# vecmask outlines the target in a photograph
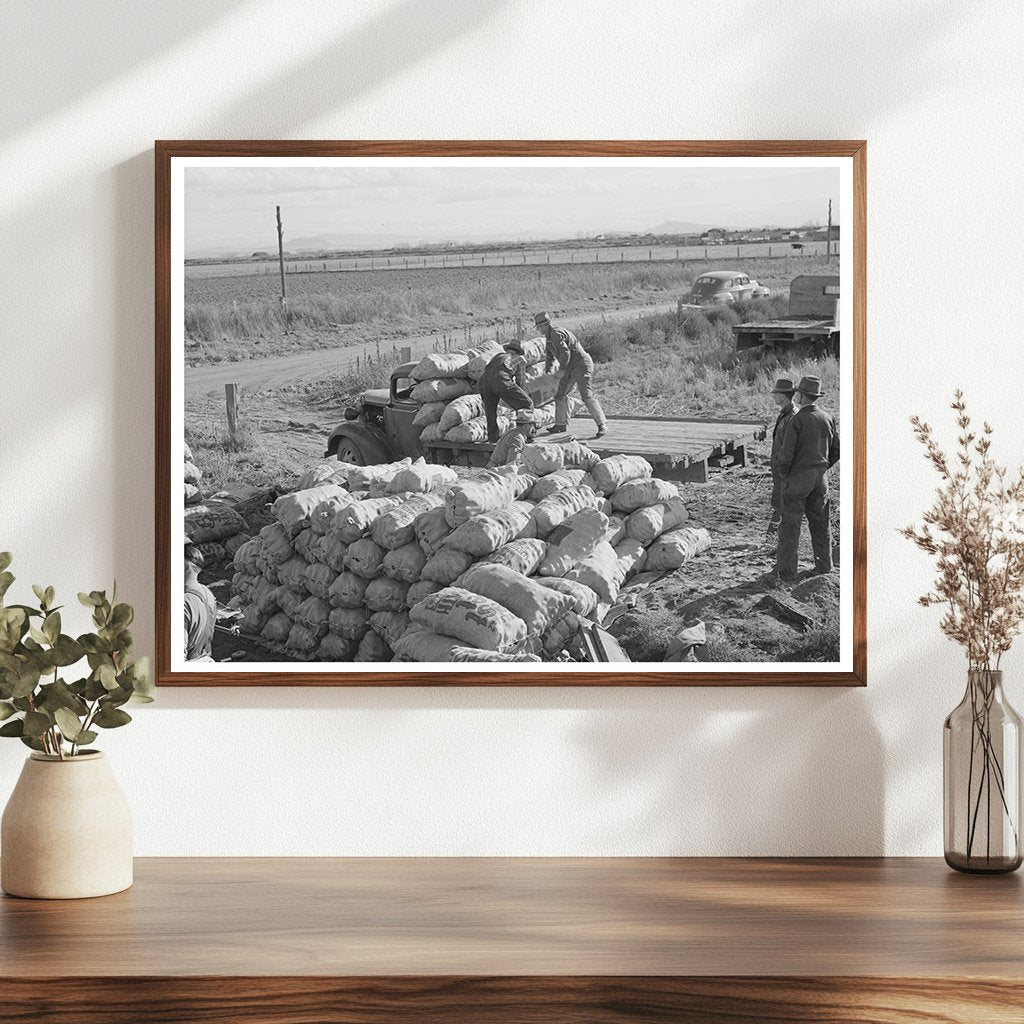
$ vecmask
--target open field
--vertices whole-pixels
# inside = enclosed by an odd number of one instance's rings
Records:
[[[289,296],[285,313],[280,307],[277,279],[271,275],[194,278],[185,281],[185,364],[199,365],[334,348],[375,341],[396,343],[406,336],[464,331],[471,328],[511,329],[515,317],[522,316],[528,323],[534,311],[545,308],[555,316],[596,313],[629,305],[676,300],[699,274],[709,269],[738,267],[774,290],[785,292],[795,274],[820,272],[827,265],[820,255],[732,260],[725,254],[707,261],[501,267],[302,273],[288,278]]]
[[[816,623],[812,629],[793,625],[765,596],[791,601],[790,588],[762,580],[774,562],[764,537],[771,486],[767,441],[748,450],[748,467],[714,473],[708,485],[684,485],[692,521],[712,531],[712,550],[638,595],[636,609],[616,622],[613,630],[635,660],[661,660],[672,634],[693,617],[706,621],[709,640],[703,656],[714,661],[836,660],[838,647],[838,579],[810,582],[798,603]],[[595,384],[609,415],[697,416],[774,420],[769,390],[776,375],[819,374],[826,391],[825,408],[834,412],[838,404],[838,366],[834,357],[815,359],[806,353],[738,359],[731,346],[730,324],[740,313],[718,309],[688,314],[680,325],[673,313],[622,323],[593,321],[576,332],[596,359]],[[394,346],[382,345],[381,350],[347,372],[243,394],[241,411],[244,427],[234,443],[227,440],[221,397],[193,394],[186,404],[186,437],[204,474],[204,487],[218,488],[232,482],[285,487],[322,457],[326,436],[361,390],[385,385],[399,354]],[[834,525],[838,528],[838,477],[833,482]],[[802,565],[811,564],[806,529],[802,539]],[[771,310],[749,310],[756,316]]]

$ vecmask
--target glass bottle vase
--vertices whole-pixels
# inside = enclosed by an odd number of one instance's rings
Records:
[[[954,869],[974,873],[1003,873],[1016,870],[1023,863],[1020,832],[1022,801],[1020,781],[1021,755],[1021,718],[1004,698],[1001,670],[971,669],[968,674],[968,683],[964,698],[945,720],[943,734],[944,766],[944,849],[946,862]]]

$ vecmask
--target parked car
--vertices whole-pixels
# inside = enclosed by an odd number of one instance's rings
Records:
[[[702,274],[695,280],[686,301],[698,305],[717,305],[755,298],[764,298],[770,296],[770,289],[762,286],[755,280],[738,271],[713,271]]]

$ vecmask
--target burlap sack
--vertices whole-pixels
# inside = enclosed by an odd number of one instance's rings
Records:
[[[536,535],[543,539],[570,516],[586,508],[600,508],[604,501],[592,488],[580,486],[557,491],[537,504],[533,509],[532,516],[536,526]]]
[[[307,657],[312,656],[316,651],[322,638],[314,631],[309,629],[301,623],[297,622],[292,625],[286,643],[286,648],[293,653]]]
[[[348,662],[352,660],[358,646],[354,641],[346,639],[334,633],[328,633],[320,642],[316,652],[316,660],[324,662]]]
[[[374,631],[368,630],[363,637],[353,658],[353,662],[383,662],[392,660],[393,652],[384,640]]]
[[[382,610],[371,615],[369,621],[370,628],[378,634],[386,643],[389,647],[393,648],[395,643],[409,632],[410,626],[408,611]]]
[[[416,540],[428,557],[437,551],[447,536],[452,532],[453,528],[447,522],[445,506],[441,505],[417,516],[413,524]]]
[[[502,565],[524,576],[533,576],[536,572],[546,553],[547,546],[544,541],[537,539],[517,539],[505,544],[484,559],[484,563]]]
[[[274,591],[274,604],[292,620],[296,618],[300,606],[308,597],[305,591],[291,588],[285,585],[279,585]]]
[[[185,532],[194,543],[199,544],[223,541],[230,537],[247,530],[248,526],[243,518],[231,506],[203,504],[187,508],[184,514]]]
[[[481,471],[475,478],[461,480],[450,489],[445,496],[446,520],[451,527],[456,527],[477,515],[507,507],[515,498],[517,484],[515,467],[502,467],[502,469]]]
[[[647,478],[628,481],[616,489],[610,496],[612,507],[617,511],[628,514],[639,509],[663,503],[679,498],[678,488],[674,483],[656,478]]]
[[[358,642],[369,629],[368,620],[368,613],[364,607],[357,608],[336,608],[331,611],[328,622],[330,631],[344,638]]]
[[[340,497],[347,500],[348,496],[345,489],[335,484],[323,484],[315,487],[285,495],[277,499],[272,506],[273,515],[286,531],[289,537],[294,537],[303,528],[310,525],[310,518],[313,512],[320,503],[332,498]]]
[[[351,572],[346,571],[339,574],[328,590],[328,599],[333,608],[356,608],[362,606],[364,602],[364,595],[369,581]]]
[[[387,553],[382,564],[382,571],[385,576],[410,584],[419,580],[422,571],[428,558],[418,543],[412,542]]]
[[[526,639],[527,629],[523,620],[501,605],[477,593],[457,587],[448,587],[443,590],[426,597],[410,610],[410,620],[434,632],[445,631],[445,635],[450,635],[470,646],[490,650],[504,651]],[[503,567],[489,566],[493,571]]]
[[[417,603],[429,595],[443,589],[443,585],[431,580],[421,580],[411,584],[407,593],[407,603],[410,609]]]
[[[290,538],[284,527],[278,523],[274,523],[262,528],[259,534],[260,542],[260,552],[271,564],[280,565],[290,559],[294,553]]]
[[[414,386],[410,394],[411,400],[422,404],[427,403],[448,403],[455,399],[468,394],[474,393],[476,389],[474,383],[463,376],[462,378],[433,378],[422,381]]]
[[[293,624],[291,619],[284,612],[280,611],[270,617],[260,632],[260,636],[270,641],[281,644],[285,644]]]
[[[662,534],[647,550],[646,568],[653,571],[660,570],[673,570],[679,568],[696,555],[710,547],[711,539],[707,530],[702,528],[685,527]]]
[[[458,579],[458,587],[497,603],[512,612],[523,623],[530,634],[541,635],[558,619],[572,607],[572,601],[567,596],[543,587],[536,581],[529,579],[502,565],[477,563]],[[473,646],[488,647],[482,643]]]
[[[570,597],[573,602],[573,609],[580,617],[591,618],[596,610],[599,603],[599,598],[596,592],[581,582],[564,578],[543,578],[535,580],[541,585]]]
[[[278,568],[277,574],[279,583],[287,586],[293,590],[305,590],[305,571],[309,564],[301,556],[296,555]]]
[[[613,603],[617,597],[620,585],[618,577],[618,559],[614,548],[603,540],[588,557],[566,573],[565,579],[582,583],[595,592],[602,603]]]
[[[415,540],[415,521],[421,514],[444,505],[444,498],[436,494],[417,494],[395,507],[382,513],[374,522],[371,529],[371,535],[374,541],[386,550],[394,550]]]
[[[483,416],[484,412],[483,402],[480,394],[470,394],[456,399],[449,403],[438,421],[440,428],[446,435],[452,428]]]
[[[539,568],[539,575],[550,577],[562,577],[574,566],[590,555],[607,534],[608,517],[595,508],[587,508],[573,514],[547,536],[547,552]]]
[[[653,473],[652,465],[641,457],[636,455],[616,454],[600,461],[590,470],[599,491],[608,496],[624,484],[631,480],[651,477]]]
[[[587,471],[577,468],[566,468],[538,478],[529,492],[529,499],[536,503],[560,490],[578,486],[586,486],[594,488],[594,480]]]
[[[689,516],[683,499],[679,497],[665,503],[639,509],[628,516],[625,522],[626,534],[648,547],[661,535],[684,524]]]
[[[407,607],[406,596],[410,585],[398,580],[383,576],[370,581],[365,592],[364,599],[367,609],[372,612],[387,611],[400,611]]]
[[[457,527],[447,538],[445,545],[455,550],[463,551],[478,558],[492,553],[505,544],[518,537],[530,522],[530,515],[512,507],[495,511],[476,516]]]
[[[350,543],[356,541],[368,531],[378,517],[401,504],[401,500],[396,495],[357,501],[343,509],[335,517],[332,529],[343,542]]]
[[[328,600],[329,589],[337,579],[338,573],[326,566],[319,564],[313,564],[306,567],[304,574],[304,587],[311,596],[319,597],[324,600]]]
[[[423,356],[413,370],[411,376],[418,381],[430,380],[440,378],[467,378],[467,368],[470,357],[466,352],[459,351],[450,353],[431,353]]]
[[[458,480],[458,473],[450,467],[426,463],[424,459],[420,459],[411,466],[399,471],[387,485],[387,493],[394,494],[405,492],[442,494],[446,488]]]
[[[564,469],[564,453],[563,446],[555,444],[535,443],[526,446],[523,452],[521,463],[526,472],[542,477]]]
[[[380,574],[385,553],[384,549],[369,538],[361,538],[350,545],[343,559],[344,568],[368,580],[374,578]]]
[[[445,585],[451,584],[456,579],[472,565],[475,559],[472,555],[443,546],[436,551],[427,561],[421,573],[421,579],[433,581]]]

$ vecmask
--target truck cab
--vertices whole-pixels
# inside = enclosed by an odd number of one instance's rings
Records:
[[[324,457],[335,457],[340,461],[361,465],[371,465],[394,461],[407,457],[418,458],[422,453],[417,432],[411,424],[421,406],[410,397],[416,383],[411,374],[417,363],[409,362],[396,367],[391,376],[388,388],[365,390],[353,405],[345,410],[345,419],[329,435]]]

